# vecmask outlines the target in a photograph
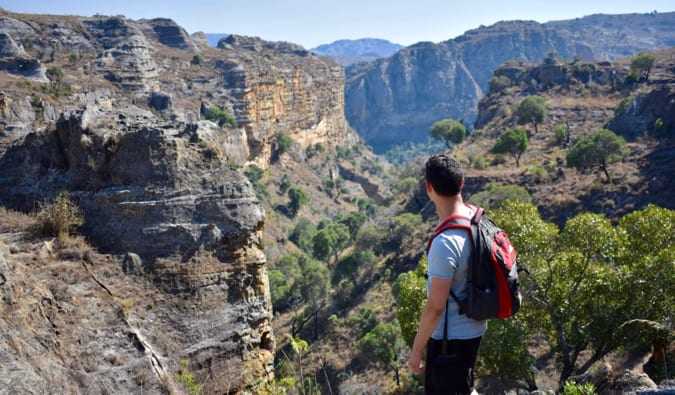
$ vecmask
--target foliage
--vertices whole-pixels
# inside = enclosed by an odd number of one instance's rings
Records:
[[[617,106],[614,110],[615,114],[620,114],[624,113],[629,106],[633,101],[634,99],[634,95],[630,95],[622,100]]]
[[[430,129],[430,134],[432,138],[446,142],[445,143],[447,148],[450,148],[454,145],[460,144],[465,139],[467,132],[465,127],[460,120],[458,121],[449,118],[437,122],[432,125]]]
[[[365,214],[361,212],[354,212],[345,216],[339,217],[338,216],[337,221],[343,224],[348,228],[351,240],[355,240],[358,232],[365,222],[366,222],[367,218]]]
[[[251,183],[255,185],[263,176],[264,174],[264,170],[254,164],[251,164],[244,173],[251,182]]]
[[[385,247],[392,251],[398,251],[400,250],[405,238],[409,236],[422,222],[422,218],[420,214],[404,213],[389,219],[382,230],[382,232],[385,237]]]
[[[567,138],[568,134],[568,129],[567,125],[565,125],[559,124],[561,125],[557,125],[554,129],[554,139],[556,144],[560,144],[564,142]]]
[[[427,262],[425,256],[422,256],[416,270],[407,272],[400,274],[394,284],[393,291],[398,305],[397,318],[400,326],[403,339],[408,346],[412,347],[415,336],[419,325],[419,321],[426,298],[426,283],[425,276],[427,268]]]
[[[649,76],[650,72],[654,65],[656,61],[656,56],[649,52],[645,51],[640,53],[631,59],[630,70],[640,76],[640,78],[647,82],[649,81]]]
[[[316,232],[316,227],[307,219],[303,217],[299,219],[289,233],[289,240],[293,242],[305,252],[311,254],[313,247],[313,237]]]
[[[520,381],[528,382],[528,388],[536,388],[534,370],[534,359],[529,353],[527,347],[527,340],[529,333],[527,326],[517,317],[507,320],[493,320],[488,324],[488,329],[481,342],[480,357],[477,364],[477,368],[482,374],[493,375],[499,378],[503,382],[509,382],[514,383]]]
[[[194,55],[191,61],[191,64],[195,65],[199,65],[202,64],[203,60],[203,58],[201,54],[198,54]]]
[[[552,335],[550,340],[562,364],[560,379],[562,384],[571,374],[584,374],[593,363],[622,346],[628,337],[620,329],[623,323],[637,319],[670,322],[675,301],[673,295],[667,295],[664,290],[673,289],[675,278],[672,268],[675,243],[672,237],[663,237],[671,232],[675,212],[650,206],[645,210],[634,212],[620,220],[618,227],[613,227],[610,221],[600,214],[582,214],[568,220],[562,231],[542,221],[534,205],[522,203],[508,202],[492,214],[493,219],[505,229],[518,252],[521,267],[528,269],[528,274],[521,277],[525,299],[522,317],[532,332]],[[590,351],[589,355],[579,365],[579,357],[582,351]]]
[[[180,373],[175,373],[175,379],[183,385],[190,395],[196,395],[202,393],[202,386],[196,383],[194,376],[189,370],[189,360],[185,359],[180,359]]]
[[[60,192],[53,203],[42,203],[36,219],[36,225],[38,233],[45,235],[55,236],[60,238],[68,236],[85,222],[80,209],[76,204],[72,202],[67,192]]]
[[[275,311],[284,311],[296,305],[302,298],[300,290],[300,284],[303,270],[302,267],[306,265],[307,256],[300,254],[293,254],[281,258],[276,264],[275,268],[270,270],[268,274],[270,285],[270,291],[273,307]]]
[[[391,323],[380,323],[363,337],[357,341],[357,348],[370,360],[381,364],[394,371],[398,385],[400,385],[399,376],[400,363],[399,358],[403,351],[404,345],[401,338],[401,331],[397,322]]]
[[[346,321],[347,326],[349,327],[352,335],[356,338],[360,338],[363,336],[376,326],[378,323],[374,315],[374,308],[367,306],[361,308],[358,314],[348,317]]]
[[[601,129],[590,133],[574,144],[568,153],[566,158],[568,167],[574,167],[581,170],[596,167],[600,168],[606,176],[608,181],[612,181],[608,169],[609,164],[620,160],[625,154],[625,140],[611,131],[606,129]]]
[[[372,267],[375,260],[375,254],[370,250],[360,250],[341,259],[338,264],[337,264],[333,273],[332,283],[336,284],[341,280],[345,278],[349,278],[353,281],[357,281],[357,274],[361,270],[367,270]]]
[[[278,154],[281,155],[290,151],[292,147],[293,141],[289,135],[279,131],[276,135],[276,142],[277,146]]]
[[[209,107],[206,115],[207,119],[216,123],[220,126],[225,126],[233,128],[237,128],[238,124],[237,120],[231,115],[223,109],[217,106]]]
[[[519,185],[514,184],[500,185],[494,183],[490,183],[481,191],[468,197],[468,201],[475,205],[488,209],[494,209],[500,207],[504,202],[509,201],[525,202],[529,203],[532,202],[532,197],[526,189]]]
[[[521,128],[513,128],[500,135],[492,149],[494,153],[511,155],[516,161],[517,168],[519,166],[519,161],[522,155],[528,147],[528,139],[526,131]]]
[[[537,95],[533,95],[527,97],[521,101],[514,113],[518,118],[518,123],[521,124],[532,122],[536,133],[538,132],[537,125],[543,122],[545,118],[548,104],[545,98]]]
[[[512,85],[512,81],[506,76],[493,76],[488,82],[489,94],[498,93],[504,93],[504,91]]]
[[[347,245],[351,238],[348,227],[342,223],[336,222],[332,222],[331,224],[324,228],[317,231],[317,232],[313,237],[313,256],[317,259],[322,260],[326,260],[333,254],[336,260],[339,252]]]
[[[302,206],[303,206],[307,203],[308,199],[307,195],[302,189],[298,188],[292,188],[288,190],[288,194],[290,201],[288,205],[289,210],[292,217],[295,217]]]
[[[596,395],[597,393],[595,387],[592,383],[578,384],[571,381],[567,381],[564,385],[561,395]]]

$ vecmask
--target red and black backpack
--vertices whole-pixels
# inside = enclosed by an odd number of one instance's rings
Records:
[[[470,206],[476,211],[472,219],[453,215],[443,221],[434,232],[427,244],[427,253],[435,237],[449,229],[464,229],[468,231],[472,242],[472,254],[469,261],[467,282],[468,296],[465,300],[460,300],[451,290],[451,295],[460,307],[460,313],[477,320],[482,320],[494,318],[504,319],[510,317],[518,311],[521,305],[522,298],[518,276],[517,261],[517,254],[505,231],[498,227],[484,212],[483,208]]]

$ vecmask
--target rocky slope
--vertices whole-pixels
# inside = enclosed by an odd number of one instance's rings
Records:
[[[665,48],[675,45],[675,12],[658,14],[594,15],[573,20],[552,22],[541,24],[530,21],[500,22],[494,25],[471,30],[454,39],[439,43],[422,42],[403,49],[387,59],[378,60],[365,65],[354,65],[347,68],[346,115],[349,122],[378,153],[394,145],[408,141],[419,142],[427,139],[429,127],[435,122],[445,118],[461,119],[469,129],[477,118],[477,104],[486,92],[488,80],[498,66],[510,60],[521,60],[528,63],[538,63],[554,50],[562,60],[571,60],[576,56],[585,61],[615,60],[633,55],[641,51]]]
[[[48,392],[78,393],[94,391],[124,393],[181,391],[178,373],[192,373],[206,393],[239,393],[271,378],[274,343],[272,316],[263,245],[265,218],[263,207],[241,168],[254,163],[265,169],[275,158],[280,132],[301,148],[320,143],[330,146],[357,141],[343,115],[344,70],[336,63],[288,43],[272,43],[249,37],[229,36],[212,49],[203,34],[189,35],[169,19],[135,21],[119,17],[66,17],[1,13],[0,18],[0,163],[0,203],[9,209],[31,211],[65,190],[82,211],[85,220],[81,231],[96,248],[111,255],[64,253],[62,247],[25,246],[25,236],[6,234],[0,243],[2,349],[1,387]],[[230,117],[229,127],[205,119],[213,107]],[[30,255],[25,249],[45,251]]]

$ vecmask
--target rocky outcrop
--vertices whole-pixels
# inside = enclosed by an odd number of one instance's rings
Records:
[[[196,53],[199,51],[198,47],[192,40],[189,34],[181,27],[172,20],[165,18],[157,18],[149,20],[144,20],[138,21],[146,36],[160,43],[169,47]]]
[[[248,392],[253,385],[272,379],[274,338],[270,324],[272,313],[262,243],[265,212],[240,167],[254,163],[265,169],[277,155],[277,134],[289,136],[299,151],[318,143],[340,145],[354,143],[357,137],[344,119],[344,70],[334,61],[311,54],[296,44],[267,42],[237,35],[223,41],[220,48],[205,47],[169,20],[134,21],[121,17],[65,17],[10,14],[0,10],[0,29],[32,58],[43,58],[63,72],[62,80],[49,91],[32,89],[23,76],[3,74],[18,81],[4,86],[0,101],[0,205],[28,212],[65,190],[83,211],[85,222],[79,231],[98,249],[115,257],[100,267],[88,259],[74,266],[97,273],[88,285],[55,296],[39,290],[25,291],[64,305],[64,300],[87,307],[130,299],[132,309],[107,308],[94,315],[89,309],[58,315],[59,332],[68,331],[73,336],[63,337],[48,328],[36,334],[26,329],[38,324],[25,318],[32,307],[26,305],[18,322],[0,320],[0,334],[12,324],[13,341],[27,344],[26,353],[0,347],[0,388],[25,388],[16,382],[23,376],[34,389],[57,388],[60,393],[92,391],[123,393],[173,391],[164,384],[173,382],[184,358],[206,394]],[[28,279],[1,270],[6,285],[27,290]],[[233,120],[222,126],[203,118],[213,106]],[[93,342],[80,329],[118,340]],[[60,346],[40,347],[43,338],[59,341]],[[22,258],[10,257],[13,267],[18,268]],[[82,296],[79,291],[88,287],[100,287]],[[72,345],[86,344],[89,355]],[[72,365],[77,374],[58,370]],[[61,289],[67,286],[57,282],[48,287]],[[39,353],[44,363],[28,357]],[[88,364],[80,370],[79,361]]]
[[[47,82],[48,80],[45,73],[45,69],[37,59],[32,58],[20,47],[16,44],[10,35],[5,32],[0,31],[0,71],[2,71],[42,82]]]
[[[478,114],[477,105],[487,89],[488,81],[497,67],[510,60],[517,59],[529,63],[538,63],[553,51],[562,59],[571,61],[577,55],[582,61],[599,60],[613,60],[634,55],[641,51],[671,47],[675,39],[675,13],[653,14],[597,15],[567,21],[551,22],[544,24],[525,21],[503,22],[469,31],[457,38],[436,44],[419,43],[404,49],[387,59],[373,62],[367,65],[354,65],[347,68],[346,104],[345,111],[348,121],[376,151],[381,152],[394,145],[409,141],[420,142],[427,138],[429,127],[436,121],[446,118],[462,119],[469,128],[474,122]],[[553,82],[562,75],[552,66],[541,78]]]
[[[135,90],[152,90],[157,88],[158,69],[152,55],[153,49],[138,25],[119,17],[120,18],[99,18],[89,19],[82,22],[91,36],[104,48],[97,61],[94,65],[95,69],[107,79],[120,85],[125,88]]]
[[[128,256],[120,267],[137,282],[152,285],[144,291],[154,293],[166,303],[163,309],[128,319],[123,330],[135,344],[171,374],[179,369],[177,361],[184,357],[191,362],[193,373],[208,384],[209,393],[229,388],[233,392],[243,389],[271,372],[274,341],[271,328],[271,306],[261,242],[264,214],[251,186],[239,170],[233,170],[222,159],[224,155],[218,145],[216,132],[200,126],[153,122],[151,113],[129,108],[108,111],[88,107],[85,111],[64,113],[53,131],[30,134],[23,144],[12,146],[0,159],[1,202],[3,206],[25,210],[65,190],[83,211],[85,222],[82,230],[94,244],[104,251]],[[99,351],[120,355],[121,360],[132,363],[128,342],[112,343],[100,347]],[[107,371],[102,375],[120,386],[124,380]],[[121,330],[114,327],[98,328],[105,337]],[[151,338],[160,332],[166,337],[161,344]],[[50,378],[37,374],[36,380],[50,383]],[[70,386],[81,386],[90,381],[66,383]]]

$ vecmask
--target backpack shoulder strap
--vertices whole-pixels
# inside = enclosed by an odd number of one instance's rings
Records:
[[[435,238],[440,234],[447,230],[452,229],[465,229],[471,233],[471,219],[462,216],[454,215],[447,218],[436,228],[434,232],[431,236],[427,243],[426,250],[426,254],[428,254],[432,243]]]

